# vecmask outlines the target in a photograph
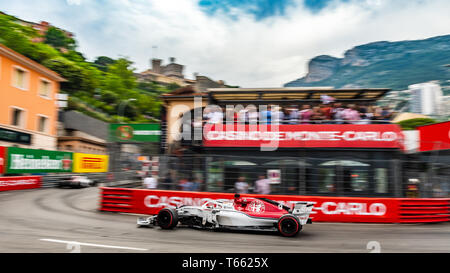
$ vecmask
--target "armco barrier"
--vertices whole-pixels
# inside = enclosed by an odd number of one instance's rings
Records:
[[[15,176],[13,177],[0,177],[0,191],[21,190],[39,188],[41,187],[41,183],[42,177],[40,176]]]
[[[411,199],[398,199],[399,203],[399,222],[405,223],[428,222],[439,222],[450,221],[450,199],[445,199],[441,198],[437,199],[432,198],[422,199]]]
[[[112,188],[102,187],[101,190],[102,191],[100,203],[102,204],[100,210],[105,211],[119,212],[140,213],[144,213],[146,212],[136,210],[138,209],[134,205],[136,202],[134,196],[135,189],[116,188]]]
[[[42,183],[41,188],[50,188],[57,187],[62,179],[67,178],[74,176],[85,176],[92,180],[102,184],[106,187],[131,187],[141,182],[135,178],[136,174],[134,171],[126,171],[122,172],[114,172],[92,173],[69,173],[49,174],[43,175],[41,181]],[[111,179],[107,178],[111,174]]]
[[[450,199],[413,199],[391,198],[372,198],[338,197],[299,196],[281,195],[272,195],[268,196],[262,195],[247,194],[242,196],[257,197],[266,197],[288,205],[292,202],[301,201],[315,202],[311,216],[315,222],[355,222],[378,223],[397,223],[438,222],[449,221]],[[114,188],[103,187],[101,190],[100,211],[106,211],[145,214],[157,214],[160,209],[166,206],[189,205],[200,205],[209,200],[233,200],[233,193],[192,192],[155,190]]]

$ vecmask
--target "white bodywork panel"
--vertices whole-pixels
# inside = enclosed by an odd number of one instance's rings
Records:
[[[218,227],[219,226],[271,226],[278,221],[278,219],[262,218],[258,218],[249,216],[243,212],[238,211],[232,206],[228,206],[219,208],[205,208],[201,207],[189,206],[182,207],[177,211],[179,215],[188,216],[197,216],[203,218],[203,224],[207,223],[206,222],[214,224]]]
[[[259,218],[251,217],[242,212],[236,211],[223,210],[217,213],[217,220],[220,226],[273,226],[274,223],[277,223],[278,219],[264,218]]]
[[[292,209],[292,214],[296,216],[299,220],[301,225],[305,225],[307,222],[309,218],[310,213],[312,212],[313,204],[311,203],[302,202],[301,204],[300,202],[295,204],[293,210]]]

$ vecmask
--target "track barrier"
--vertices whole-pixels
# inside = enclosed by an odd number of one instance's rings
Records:
[[[11,176],[9,177],[0,177],[0,191],[20,190],[31,189],[40,188],[41,186],[42,177],[40,176]]]
[[[316,222],[340,222],[383,223],[412,223],[443,222],[450,221],[450,198],[430,198],[426,199],[418,198],[375,198],[341,197],[305,196],[283,195],[270,195],[242,194],[242,196],[268,198],[289,206],[294,202],[303,201],[314,202],[314,207],[310,217]],[[100,211],[118,212],[153,215],[158,213],[160,209],[168,206],[173,207],[184,205],[193,205],[200,206],[210,200],[233,200],[235,194],[229,193],[195,192],[158,190],[101,187]]]
[[[441,222],[450,221],[450,198],[444,198],[436,199],[438,198],[415,199],[407,198],[409,199],[398,199],[399,205],[399,211],[398,215],[400,223],[415,223],[419,222],[423,223],[428,222]]]

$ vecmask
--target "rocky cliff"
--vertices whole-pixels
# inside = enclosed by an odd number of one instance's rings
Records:
[[[450,68],[445,66],[450,64],[450,34],[427,39],[395,42],[381,41],[358,46],[346,51],[343,58],[338,58],[326,55],[317,56],[309,61],[308,68],[308,73],[303,77],[285,84],[284,87],[309,86],[332,86],[336,88],[355,87],[365,88],[378,87],[385,87],[400,90],[406,89],[411,84],[435,80],[439,81],[444,90],[450,91]]]

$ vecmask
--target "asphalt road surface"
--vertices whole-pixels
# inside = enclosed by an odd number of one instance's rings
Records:
[[[430,224],[359,224],[315,223],[308,225],[294,238],[285,238],[273,233],[262,233],[224,232],[197,230],[182,228],[167,231],[156,228],[136,228],[136,215],[99,212],[99,188],[73,189],[50,189],[0,192],[0,253],[66,253],[71,252],[94,253],[104,252],[111,253],[172,252],[227,252],[236,253],[303,252],[366,253],[378,250],[383,253],[402,252],[450,252],[450,223]]]

